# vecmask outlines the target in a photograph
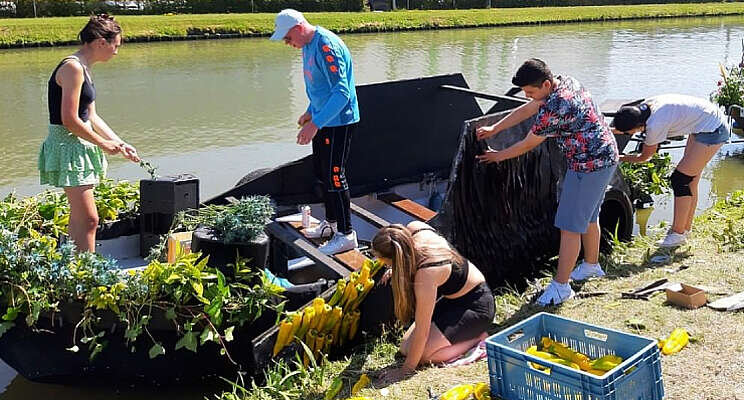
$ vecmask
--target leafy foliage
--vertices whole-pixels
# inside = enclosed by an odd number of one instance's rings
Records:
[[[263,234],[264,228],[276,212],[268,196],[251,196],[242,199],[235,204],[225,205],[210,205],[194,210],[181,211],[175,216],[168,233],[162,236],[159,244],[153,247],[147,257],[148,261],[165,259],[167,248],[166,249],[168,235],[174,232],[191,231],[200,226],[207,227],[217,238],[222,240],[226,243],[237,242],[248,242],[257,238]]]
[[[70,214],[68,201],[65,194],[60,191],[46,191],[35,196],[24,198],[20,198],[13,193],[9,194],[0,201],[0,224],[15,233],[21,238],[29,238],[33,232],[59,237],[61,233],[66,233]],[[139,205],[139,190],[137,186],[127,181],[115,182],[111,180],[103,180],[94,190],[98,213],[101,222],[112,221],[122,217],[135,215],[138,211]]]
[[[113,221],[124,215],[132,216],[138,212],[139,206],[139,190],[138,186],[128,181],[123,181],[115,182],[112,180],[104,179],[95,187],[94,194],[99,217],[103,221]]]
[[[58,312],[65,304],[78,303],[83,309],[68,350],[78,352],[81,346],[86,344],[91,358],[105,349],[107,328],[99,326],[100,315],[111,312],[125,330],[124,335],[132,350],[148,341],[150,357],[156,357],[168,351],[157,338],[150,333],[148,326],[154,315],[159,313],[173,323],[173,330],[181,337],[174,350],[184,348],[193,351],[208,342],[216,342],[229,359],[226,343],[234,339],[236,328],[253,322],[269,309],[281,312],[282,304],[278,302],[282,289],[267,282],[263,276],[250,271],[242,259],[235,263],[235,281],[228,282],[220,272],[206,266],[206,259],[199,261],[200,254],[180,254],[172,265],[154,261],[142,271],[132,270],[126,271],[118,270],[116,262],[92,253],[76,253],[73,245],[68,243],[57,246],[56,240],[31,229],[24,238],[0,223],[0,310],[4,322],[0,326],[0,333],[13,328],[22,317],[28,326],[34,328],[42,317]]]
[[[233,382],[227,381],[232,387],[232,392],[224,392],[219,395],[214,395],[217,400],[296,400],[308,398],[308,393],[315,392],[320,397],[320,391],[324,385],[324,377],[327,371],[324,363],[317,363],[312,355],[312,351],[303,344],[305,352],[312,358],[310,366],[304,365],[298,353],[296,359],[289,363],[283,360],[275,361],[263,371],[264,378],[259,386],[254,379],[248,388],[243,381]]]
[[[144,160],[139,161],[139,166],[142,168],[150,175],[151,179],[156,179],[159,175],[157,174],[157,170],[158,168],[154,166],[149,162]]]
[[[720,65],[721,78],[718,82],[718,87],[710,96],[711,101],[723,107],[727,110],[732,105],[744,106],[744,63],[732,66],[727,69],[722,65]]]
[[[631,198],[636,199],[654,194],[657,195],[663,194],[668,192],[670,187],[668,179],[672,171],[671,164],[671,156],[668,154],[663,154],[655,153],[647,163],[620,163],[620,169],[631,190]]]
[[[744,191],[740,190],[730,194],[728,198],[718,201],[714,208],[713,216],[721,221],[719,225],[723,227],[720,231],[712,232],[712,236],[717,240],[719,251],[724,251],[735,252],[744,248],[744,208]]]
[[[215,236],[227,243],[242,242],[249,242],[263,235],[264,228],[271,219],[275,213],[274,208],[269,197],[265,196],[251,196],[240,199],[237,203],[220,209],[214,219],[207,222],[206,226],[211,229]]]

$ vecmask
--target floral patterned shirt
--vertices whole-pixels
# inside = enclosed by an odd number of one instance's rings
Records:
[[[536,116],[536,121],[529,132],[539,136],[556,137],[559,145],[568,159],[568,167],[572,170],[579,172],[591,172],[603,169],[617,164],[619,160],[618,147],[614,136],[598,107],[587,90],[575,78],[558,76],[559,84],[548,96],[540,107]]]

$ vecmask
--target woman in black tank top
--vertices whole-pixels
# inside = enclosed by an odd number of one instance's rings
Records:
[[[385,380],[396,381],[413,372],[419,364],[429,362],[436,363],[445,362],[463,354],[486,337],[486,331],[493,319],[495,311],[494,298],[481,272],[455,250],[429,226],[420,222],[413,222],[406,226],[396,224],[381,229],[373,239],[372,246],[374,255],[392,268],[391,278],[395,315],[403,323],[415,320],[402,339],[400,350],[407,358],[402,367],[386,372]]]
[[[112,155],[120,153],[126,158],[134,162],[140,161],[135,148],[121,140],[96,112],[95,104],[96,92],[89,71],[93,64],[110,60],[117,52],[122,40],[120,26],[108,15],[92,16],[79,35],[82,45],[77,52],[61,61],[53,71],[48,83],[49,133],[41,147],[38,162],[41,183],[63,188],[70,204],[68,233],[79,251],[94,251],[98,218],[93,191],[94,186],[105,177],[107,165],[105,153]]]

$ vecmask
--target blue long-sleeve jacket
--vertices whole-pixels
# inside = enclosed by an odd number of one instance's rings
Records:
[[[341,126],[358,122],[360,118],[356,94],[352,63],[350,52],[342,40],[333,33],[317,25],[315,34],[311,42],[303,47],[303,71],[307,94],[310,100],[308,110],[311,114],[312,120],[318,128]]]

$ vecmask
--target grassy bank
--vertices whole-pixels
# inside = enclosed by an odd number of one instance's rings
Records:
[[[744,11],[743,3],[704,3],[698,4],[628,5],[620,6],[525,8],[504,9],[403,11],[380,13],[310,13],[306,15],[313,24],[319,24],[337,32],[369,32],[424,29],[456,28],[529,24],[596,21],[630,19],[699,16],[742,15]],[[141,41],[242,36],[268,36],[273,30],[273,14],[208,14],[200,15],[144,16],[118,16],[128,41]],[[80,29],[84,24],[86,17],[65,17],[61,18],[21,19],[0,19],[0,48],[73,44]]]
[[[619,245],[613,254],[602,259],[608,277],[573,285],[577,293],[608,292],[603,295],[575,299],[545,310],[562,316],[653,338],[667,337],[674,328],[682,327],[690,332],[694,340],[678,354],[663,357],[662,369],[667,399],[744,400],[744,383],[741,379],[741,366],[744,361],[744,312],[720,312],[704,307],[693,311],[666,304],[666,296],[658,291],[649,301],[621,299],[620,294],[662,278],[709,288],[708,301],[744,290],[744,192],[739,192],[731,201],[721,202],[713,209],[697,218],[691,239],[687,246],[673,250],[660,250],[653,244],[667,228],[661,227],[652,230],[653,234],[636,238],[632,243]],[[390,332],[381,338],[373,337],[352,351],[350,358],[327,363],[323,369],[305,370],[289,379],[288,387],[295,389],[287,399],[321,399],[323,392],[333,378],[341,374],[346,381],[340,399],[348,397],[350,387],[363,372],[372,375],[385,368],[402,363],[403,359],[395,355],[401,332]],[[457,384],[489,381],[487,363],[482,361],[469,366],[454,368],[422,368],[410,379],[387,386],[373,380],[372,386],[358,394],[378,400],[409,400],[426,398],[428,386],[439,393]],[[496,298],[497,315],[489,333],[494,333],[543,310],[530,303],[541,286],[547,283],[549,277],[532,283],[526,291],[503,290]],[[282,399],[275,389],[281,385],[279,377],[286,376],[286,371],[275,371],[275,375],[265,387],[223,394],[222,400]],[[650,262],[654,255],[669,255],[669,261],[661,263]],[[628,324],[631,319],[640,320],[641,326]]]

